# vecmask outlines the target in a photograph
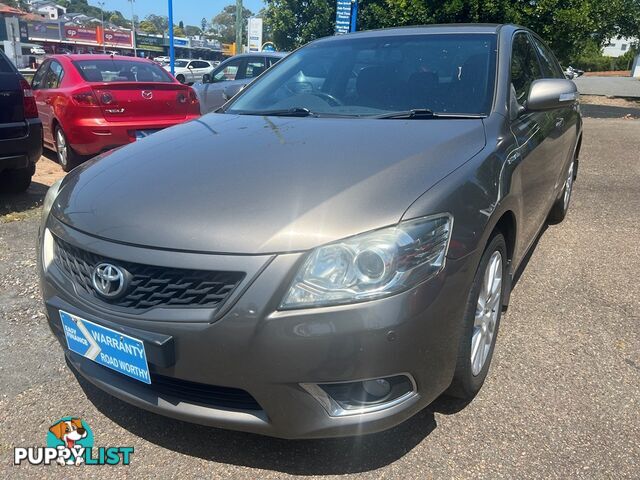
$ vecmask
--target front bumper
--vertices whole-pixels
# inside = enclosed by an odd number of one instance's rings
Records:
[[[94,238],[72,229],[51,218],[47,224],[54,234],[70,243],[111,258],[157,265],[210,268],[231,262],[248,272],[246,280],[218,312],[208,312],[204,309],[156,309],[141,315],[129,315],[114,311],[98,301],[89,302],[74,292],[74,285],[53,265],[44,274],[40,265],[42,290],[50,326],[65,349],[68,363],[85,378],[103,390],[127,402],[163,415],[195,423],[286,438],[307,438],[341,436],[375,432],[395,426],[423,408],[444,391],[450,383],[455,366],[460,327],[468,289],[474,272],[470,258],[448,262],[444,270],[435,278],[409,291],[384,299],[350,305],[290,311],[278,311],[277,307],[303,255],[298,253],[273,256],[223,256],[161,251],[122,245]],[[58,312],[59,308],[144,340],[152,375],[243,390],[249,393],[261,407],[257,410],[222,408],[188,401],[134,381],[67,350]],[[299,384],[337,382],[396,375],[407,372],[414,380],[418,391],[401,403],[380,411],[339,417],[332,416]]]

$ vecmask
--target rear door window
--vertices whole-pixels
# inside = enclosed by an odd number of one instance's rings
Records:
[[[210,64],[206,63],[208,62],[200,61],[194,61],[190,63],[193,68],[200,69],[210,68]]]

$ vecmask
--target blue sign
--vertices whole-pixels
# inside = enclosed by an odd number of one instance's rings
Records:
[[[173,42],[174,46],[183,47],[187,47],[190,40],[181,38],[175,38],[174,36],[174,40]]]
[[[335,34],[345,34],[350,31],[351,23],[351,18],[352,0],[337,0],[336,21]]]
[[[104,327],[61,310],[60,316],[68,347],[72,351],[99,364],[147,384],[151,383],[144,345],[142,341],[108,328]]]

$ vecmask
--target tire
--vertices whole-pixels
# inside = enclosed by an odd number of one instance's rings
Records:
[[[184,75],[180,74],[176,76],[176,80],[183,84],[185,83],[185,79]]]
[[[35,166],[34,165],[24,168],[8,170],[2,173],[2,191],[9,193],[21,193],[27,190],[31,183],[32,177],[35,172]]]
[[[549,213],[548,218],[548,222],[555,224],[562,222],[566,217],[569,207],[574,183],[576,176],[576,160],[574,159],[569,166],[565,179],[565,181],[561,195],[554,203]]]
[[[503,235],[498,233],[493,235],[482,256],[474,278],[468,298],[463,321],[463,330],[458,349],[457,364],[452,382],[446,394],[466,400],[470,400],[479,392],[487,376],[494,350],[502,312],[502,301],[504,297],[508,262],[506,243]],[[489,295],[489,302],[482,302],[481,295],[487,301],[485,284],[490,283],[495,291],[494,295]],[[499,273],[499,283],[494,275]],[[480,346],[474,350],[475,344]],[[492,277],[494,282],[488,282]],[[478,352],[472,356],[473,351]],[[484,303],[485,309],[481,309]],[[494,276],[490,275],[493,270]]]
[[[68,143],[66,135],[60,126],[56,126],[54,132],[54,136],[57,158],[60,165],[65,172],[69,172],[76,166],[82,162],[82,157],[77,154]]]

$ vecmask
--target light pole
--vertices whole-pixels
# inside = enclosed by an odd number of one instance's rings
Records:
[[[134,6],[135,0],[128,0],[131,4],[131,10],[132,20],[131,18],[132,26],[132,36],[133,44],[134,56],[137,57],[136,39],[135,26],[135,21]]]
[[[101,17],[102,37],[103,53],[106,53],[105,37],[104,16],[104,10],[105,2],[103,1],[99,1],[101,2],[97,2],[101,9]]]
[[[168,12],[169,34],[169,45],[170,67],[170,71],[173,76],[175,73],[175,58],[174,43],[173,20],[173,9],[172,0],[168,0]]]

